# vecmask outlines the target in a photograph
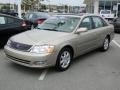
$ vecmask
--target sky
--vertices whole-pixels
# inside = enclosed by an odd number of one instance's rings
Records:
[[[84,0],[50,0],[50,4],[61,5],[62,4],[66,4],[74,6],[78,6],[82,4]],[[44,3],[49,4],[49,0],[45,0],[47,1],[44,1]]]
[[[12,3],[17,3],[21,0],[0,0],[0,3],[9,3],[14,4]]]
[[[51,4],[60,5],[65,4],[74,6],[78,6],[82,4],[84,0],[46,0],[42,3],[48,4],[50,3]],[[0,3],[7,3],[11,2],[12,4],[12,2],[17,3],[15,2],[20,0],[0,0]],[[50,1],[50,2],[49,3],[49,1]]]

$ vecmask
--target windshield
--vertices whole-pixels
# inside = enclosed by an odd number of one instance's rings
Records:
[[[103,10],[105,11],[101,11],[101,14],[110,14],[110,11],[108,10]]]
[[[50,18],[43,23],[38,25],[37,29],[46,30],[52,31],[65,32],[71,32],[75,29],[78,24],[80,20],[80,18],[79,17],[75,17],[61,16],[54,16]]]
[[[49,14],[41,12],[37,12],[39,13],[28,13],[25,15],[25,19],[29,19],[27,20],[34,18],[49,18],[51,16]]]

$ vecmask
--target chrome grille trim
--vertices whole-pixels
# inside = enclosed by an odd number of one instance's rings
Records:
[[[11,48],[22,51],[27,51],[25,52],[29,51],[32,46],[33,45],[29,45],[16,42],[12,41],[11,40],[10,47]]]

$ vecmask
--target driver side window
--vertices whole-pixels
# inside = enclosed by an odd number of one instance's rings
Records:
[[[88,17],[87,17],[83,19],[79,27],[79,28],[84,27],[88,29],[89,30],[93,29],[92,28],[92,23],[90,18]]]

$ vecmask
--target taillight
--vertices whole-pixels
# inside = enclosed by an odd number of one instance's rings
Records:
[[[27,25],[25,21],[22,21],[21,25],[22,27],[26,27]]]
[[[43,23],[45,19],[38,19],[34,22],[38,24],[39,24]]]

